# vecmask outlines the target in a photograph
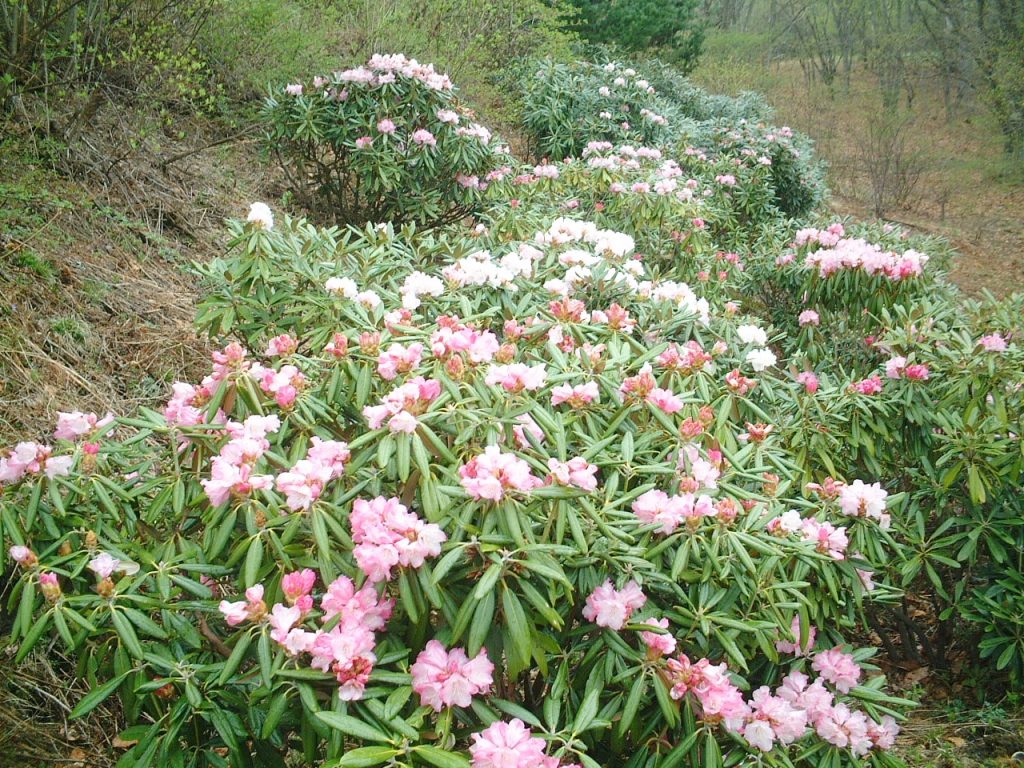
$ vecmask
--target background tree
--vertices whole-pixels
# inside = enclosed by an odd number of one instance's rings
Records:
[[[587,41],[598,44],[613,44],[629,51],[642,51],[657,54],[685,70],[692,69],[700,53],[703,41],[703,24],[697,12],[697,0],[570,0],[579,12],[574,28]]]

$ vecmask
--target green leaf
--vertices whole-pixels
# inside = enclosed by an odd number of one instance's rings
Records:
[[[363,740],[389,743],[391,738],[383,732],[359,719],[349,715],[336,712],[319,712],[315,716],[330,727],[352,737]]]
[[[470,764],[469,760],[459,753],[444,750],[437,747],[426,745],[416,745],[412,750],[416,755],[437,768],[469,768]]]
[[[368,768],[386,762],[399,754],[398,750],[389,747],[369,746],[347,751],[340,759],[325,764],[325,768]]]
[[[247,632],[240,635],[230,655],[226,661],[218,679],[218,685],[224,685],[235,673],[243,660],[252,640],[252,635]]]
[[[83,716],[89,713],[107,698],[117,689],[124,679],[124,678],[134,670],[130,670],[91,690],[81,699],[77,703],[69,715],[69,719],[75,719]]]
[[[116,608],[112,608],[111,613],[112,621],[116,632],[126,650],[133,656],[138,659],[143,659],[144,655],[142,647],[134,630],[129,620]]]

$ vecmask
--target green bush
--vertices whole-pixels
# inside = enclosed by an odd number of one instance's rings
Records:
[[[298,201],[320,220],[342,223],[389,220],[434,225],[457,221],[474,211],[487,184],[509,172],[505,150],[458,103],[450,80],[430,67],[399,55],[371,57],[368,65],[276,89],[266,100],[263,115],[268,147],[275,154]]]

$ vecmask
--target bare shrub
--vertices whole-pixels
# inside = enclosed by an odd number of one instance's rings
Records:
[[[912,143],[913,122],[909,118],[894,114],[885,114],[870,123],[858,146],[857,161],[869,184],[870,203],[875,216],[882,217],[888,210],[908,208],[913,203],[920,179],[926,168],[925,157]]]

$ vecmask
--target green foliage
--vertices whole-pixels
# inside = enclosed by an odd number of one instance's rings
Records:
[[[449,79],[401,56],[372,58],[369,66],[335,73],[329,78],[318,77],[308,85],[295,84],[278,88],[267,98],[262,116],[268,144],[288,176],[290,187],[297,200],[322,220],[343,223],[389,220],[434,225],[456,221],[472,212],[493,174],[504,174],[505,150],[459,105]]]
[[[656,50],[685,72],[694,67],[701,51],[704,29],[697,15],[697,0],[571,0],[578,10],[579,16],[574,25],[583,38],[595,44],[613,44],[627,51],[635,52]]]

